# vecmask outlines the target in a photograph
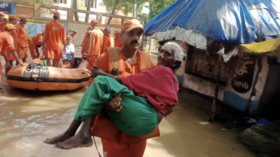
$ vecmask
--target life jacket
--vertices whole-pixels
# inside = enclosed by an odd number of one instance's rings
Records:
[[[118,70],[119,76],[127,76],[132,75],[126,72],[125,71],[123,64],[124,66],[124,61],[121,55],[117,55],[122,52],[120,48],[115,48],[109,47],[105,49],[108,54],[108,71],[111,75],[112,74],[112,70],[113,68],[117,68]],[[137,59],[139,60],[138,63],[140,67],[140,71],[142,71],[150,68],[154,66],[151,64],[151,60],[146,58],[150,58],[149,54],[142,51],[138,50],[138,53],[140,57]]]

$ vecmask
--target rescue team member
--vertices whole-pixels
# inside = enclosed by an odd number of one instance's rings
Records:
[[[82,49],[81,51],[82,55],[84,54],[88,54],[88,50],[89,48],[85,46],[90,46],[88,44],[84,44],[90,42],[88,41],[89,39],[89,35],[92,30],[92,27],[90,26],[88,26],[86,33],[85,33],[83,41],[81,45]]]
[[[44,33],[39,33],[33,37],[29,43],[29,46],[30,54],[32,58],[33,59],[38,58],[40,56],[39,49],[43,44],[43,39]]]
[[[18,42],[17,30],[14,30],[14,32],[11,36],[13,37],[13,41],[15,50],[18,50],[19,43]],[[7,53],[9,61],[11,66],[13,66],[13,62],[17,59],[13,56],[15,55],[12,55],[12,51],[11,50],[7,50]],[[9,23],[14,25],[15,27],[19,19],[18,18],[16,15],[10,15],[9,18]],[[17,51],[17,55],[19,56],[19,54]],[[16,65],[18,65],[18,62],[16,62]],[[7,69],[6,69],[7,71],[9,70]]]
[[[69,35],[71,36],[71,43],[74,44],[74,39],[73,41],[74,36],[78,33],[74,30],[69,29],[67,34],[66,35],[66,36]]]
[[[89,36],[89,42],[84,44],[88,44],[89,45],[88,52],[88,61],[89,63],[87,68],[90,70],[92,69],[95,64],[96,60],[99,56],[100,55],[103,43],[103,35],[102,31],[98,28],[97,29],[98,23],[98,21],[96,20],[92,20],[91,23],[92,30]]]
[[[99,67],[95,66],[92,70],[91,76],[96,77],[92,85],[88,88],[79,104],[77,111],[74,117],[74,121],[78,121],[83,124],[79,132],[74,136],[61,143],[56,144],[56,148],[67,149],[90,146],[93,144],[91,136],[91,129],[94,118],[94,116],[101,112],[105,102],[115,95],[121,94],[123,108],[121,112],[116,114],[114,111],[105,110],[110,119],[119,130],[129,135],[136,136],[142,136],[151,133],[161,121],[163,117],[170,113],[166,109],[167,105],[173,108],[177,105],[178,99],[177,93],[179,89],[178,82],[174,74],[179,67],[184,58],[184,53],[182,48],[176,43],[168,42],[164,46],[158,56],[158,63],[156,67],[149,68],[143,72],[127,77],[119,77],[103,72]],[[77,131],[78,127],[74,128],[68,128],[71,130],[73,129]]]
[[[114,33],[114,37],[116,37],[114,39],[115,47],[122,47],[122,41],[123,43],[121,36],[121,32],[118,30],[117,29]]]
[[[1,32],[4,32],[5,30],[5,25],[8,24],[9,20],[8,22],[9,16],[6,14],[4,14],[3,18],[3,22],[1,23],[0,28]]]
[[[5,19],[3,19],[5,15],[5,13],[4,12],[0,12],[0,31],[1,33],[3,29],[4,32],[4,25],[5,27],[4,20]]]
[[[105,53],[105,51],[107,47],[115,47],[114,44],[114,38],[110,35],[111,31],[111,29],[109,28],[105,28],[104,31],[103,44],[101,54]]]
[[[142,157],[144,153],[146,145],[146,139],[158,136],[160,135],[158,127],[150,134],[148,135],[138,137],[125,134],[118,130],[107,116],[100,114],[96,116],[93,126],[92,131],[92,135],[100,137],[102,141],[104,154],[106,154],[106,157]],[[117,70],[118,76],[123,77],[136,74],[146,69],[153,67],[154,63],[151,61],[150,56],[146,53],[139,50],[138,51],[140,39],[144,31],[143,27],[138,20],[133,19],[125,22],[122,26],[122,34],[123,44],[122,48],[117,48],[116,54],[118,55]],[[107,48],[105,53],[101,55],[97,60],[95,65],[97,65],[103,71],[111,74],[115,66],[115,56],[114,58],[115,53],[114,48]],[[63,141],[75,135],[75,133],[68,130],[66,132],[53,138],[45,140],[44,142],[50,144],[55,144]],[[119,95],[108,102],[107,101],[105,108],[111,110],[118,112],[121,110],[120,104],[121,100]],[[79,124],[72,123],[70,127],[74,127]]]
[[[63,45],[66,45],[66,34],[64,25],[59,22],[60,17],[60,13],[58,12],[54,12],[53,19],[53,21],[47,23],[45,29],[44,38],[44,42],[46,45],[46,58],[48,61],[49,66],[62,67],[62,53]]]
[[[9,50],[10,50],[16,59],[20,64],[21,65],[23,65],[18,56],[16,52],[13,44],[13,40],[11,34],[15,33],[16,27],[12,24],[6,24],[5,27],[5,31],[0,33],[0,55],[3,55],[5,59],[6,63],[5,64],[5,68],[10,70],[11,66],[8,59],[7,53],[4,51]],[[0,62],[0,75],[3,72],[1,64],[1,59]],[[1,90],[1,76],[0,78],[0,92]],[[6,72],[7,74],[7,71]]]
[[[26,29],[24,25],[29,21],[26,16],[20,16],[20,20],[19,24],[16,25],[17,30],[17,34],[18,40],[19,45],[17,50],[19,55],[23,62],[26,62],[26,58],[28,57],[28,46],[29,40],[28,35]]]

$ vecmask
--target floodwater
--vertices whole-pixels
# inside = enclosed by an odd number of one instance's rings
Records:
[[[47,138],[61,133],[67,128],[71,121],[81,98],[86,89],[85,88],[70,92],[36,92],[14,89],[10,88],[4,79],[4,74],[2,74],[2,82],[4,93],[0,93],[0,157],[78,157],[98,157],[97,151],[95,146],[87,148],[81,148],[70,150],[62,150],[54,148],[54,146],[45,144],[42,141]],[[237,133],[232,130],[222,130],[223,127],[220,124],[207,122],[209,115],[197,108],[195,104],[208,104],[212,102],[208,99],[189,91],[179,92],[180,102],[173,114],[163,119],[159,126],[161,131],[161,137],[154,138],[148,140],[147,147],[144,157],[153,157],[157,156],[162,157],[256,157],[250,150],[236,140]],[[100,152],[102,149],[102,145],[97,137],[97,144]]]

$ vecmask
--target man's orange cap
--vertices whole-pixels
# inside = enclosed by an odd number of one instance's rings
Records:
[[[142,32],[144,35],[145,31],[143,28],[143,25],[136,19],[131,19],[133,20],[129,20],[125,21],[123,25],[122,26],[121,32],[125,32],[130,31],[136,28],[141,28],[143,32]]]
[[[29,21],[27,17],[25,16],[20,16],[20,20]]]
[[[9,15],[9,19],[12,20],[16,20],[14,19],[19,20],[19,18],[15,15]]]
[[[56,11],[56,12],[53,13],[54,16],[56,16],[60,17],[60,13]]]
[[[6,24],[5,27],[6,28],[9,30],[15,30],[17,28],[12,24]]]
[[[92,19],[91,24],[96,25],[98,25],[98,20],[93,20]]]
[[[4,12],[0,12],[0,15],[3,16],[6,14]]]
[[[119,30],[115,30],[114,34],[120,34],[121,32]]]
[[[91,30],[93,28],[90,26],[88,26],[87,30]]]

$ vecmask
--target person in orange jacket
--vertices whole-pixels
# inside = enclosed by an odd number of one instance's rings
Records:
[[[5,26],[4,22],[4,18],[3,20],[5,13],[4,12],[0,12],[0,31],[1,33],[3,29],[4,32],[4,26]]]
[[[3,13],[2,16],[3,14],[2,22],[0,22],[0,28],[1,32],[4,32],[5,30],[5,25],[9,23],[9,15],[5,14],[2,12]],[[1,16],[1,15],[0,14],[0,16]]]
[[[17,34],[19,45],[17,50],[23,62],[26,62],[26,60],[28,56],[28,45],[29,41],[28,34],[24,25],[29,21],[26,16],[20,16],[20,20],[19,24],[16,25],[17,30]]]
[[[5,27],[5,31],[0,33],[0,56],[3,55],[5,60],[6,61],[5,66],[6,69],[10,69],[11,67],[6,51],[11,51],[14,56],[18,62],[22,65],[22,63],[19,58],[15,50],[14,44],[13,43],[13,39],[11,35],[15,33],[16,27],[12,24],[6,24]],[[0,75],[3,72],[1,64],[1,59],[0,62]],[[0,92],[1,90],[1,76],[0,78]],[[7,71],[6,72],[7,74]]]
[[[46,54],[45,54],[48,61],[49,66],[62,67],[62,60],[63,44],[66,48],[66,33],[64,25],[59,22],[60,17],[60,13],[58,12],[54,12],[53,19],[53,21],[47,23],[45,29],[44,38],[44,42],[46,45]]]
[[[98,28],[97,29],[98,23],[98,21],[96,20],[92,20],[91,23],[92,30],[89,35],[88,38],[89,38],[86,43],[86,41],[83,43],[86,44],[85,47],[88,47],[88,50],[85,49],[86,52],[81,52],[88,54],[88,61],[89,63],[87,68],[90,70],[92,69],[96,61],[96,60],[99,56],[101,52],[103,43],[103,35],[102,31]]]
[[[43,44],[43,39],[44,33],[39,33],[37,34],[33,37],[29,43],[29,44],[30,56],[31,54],[32,59],[38,58],[40,56],[39,49]]]
[[[110,35],[111,31],[111,29],[109,28],[105,28],[104,31],[103,44],[101,54],[105,53],[107,47],[115,47],[114,44],[114,38]]]
[[[19,43],[18,42],[17,30],[14,30],[14,32],[11,36],[13,37],[14,46],[15,50],[18,50]],[[15,27],[19,19],[18,18],[16,15],[9,15],[9,23],[14,25]],[[13,62],[17,59],[13,56],[15,55],[12,55],[12,51],[10,50],[11,51],[7,51],[8,58],[11,66],[13,66]],[[17,55],[19,56],[19,54],[17,51]],[[18,62],[16,62],[16,65],[18,65]]]
[[[123,43],[122,48],[107,48],[105,53],[101,55],[97,60],[95,65],[97,65],[102,71],[123,77],[136,74],[146,69],[150,68],[154,66],[154,64],[151,60],[150,56],[146,53],[142,51],[138,50],[140,45],[141,36],[145,32],[142,26],[138,20],[133,19],[125,22],[122,27],[122,33]],[[118,130],[107,116],[102,114],[99,114],[93,123],[92,131],[92,135],[100,137],[102,141],[104,155],[105,153],[107,157],[142,157],[144,153],[146,146],[146,139],[158,136],[160,135],[158,127],[154,132],[148,135],[139,137],[127,135]],[[61,142],[60,146],[67,148],[72,144],[65,141],[76,134],[72,130],[76,127],[80,125],[74,121],[73,121],[71,125],[67,131],[55,137],[50,139],[46,139],[44,142],[48,144],[55,144]],[[114,98],[110,101],[106,103],[105,109],[114,110],[112,111],[120,112],[122,108],[121,107],[121,100],[120,96]],[[115,67],[115,53],[117,53],[117,64]],[[167,109],[170,113],[174,110],[170,109]],[[77,144],[82,141],[76,141]]]
[[[114,33],[115,38],[114,39],[115,47],[122,47],[122,41],[123,43],[121,36],[121,32],[118,30],[117,29]]]

